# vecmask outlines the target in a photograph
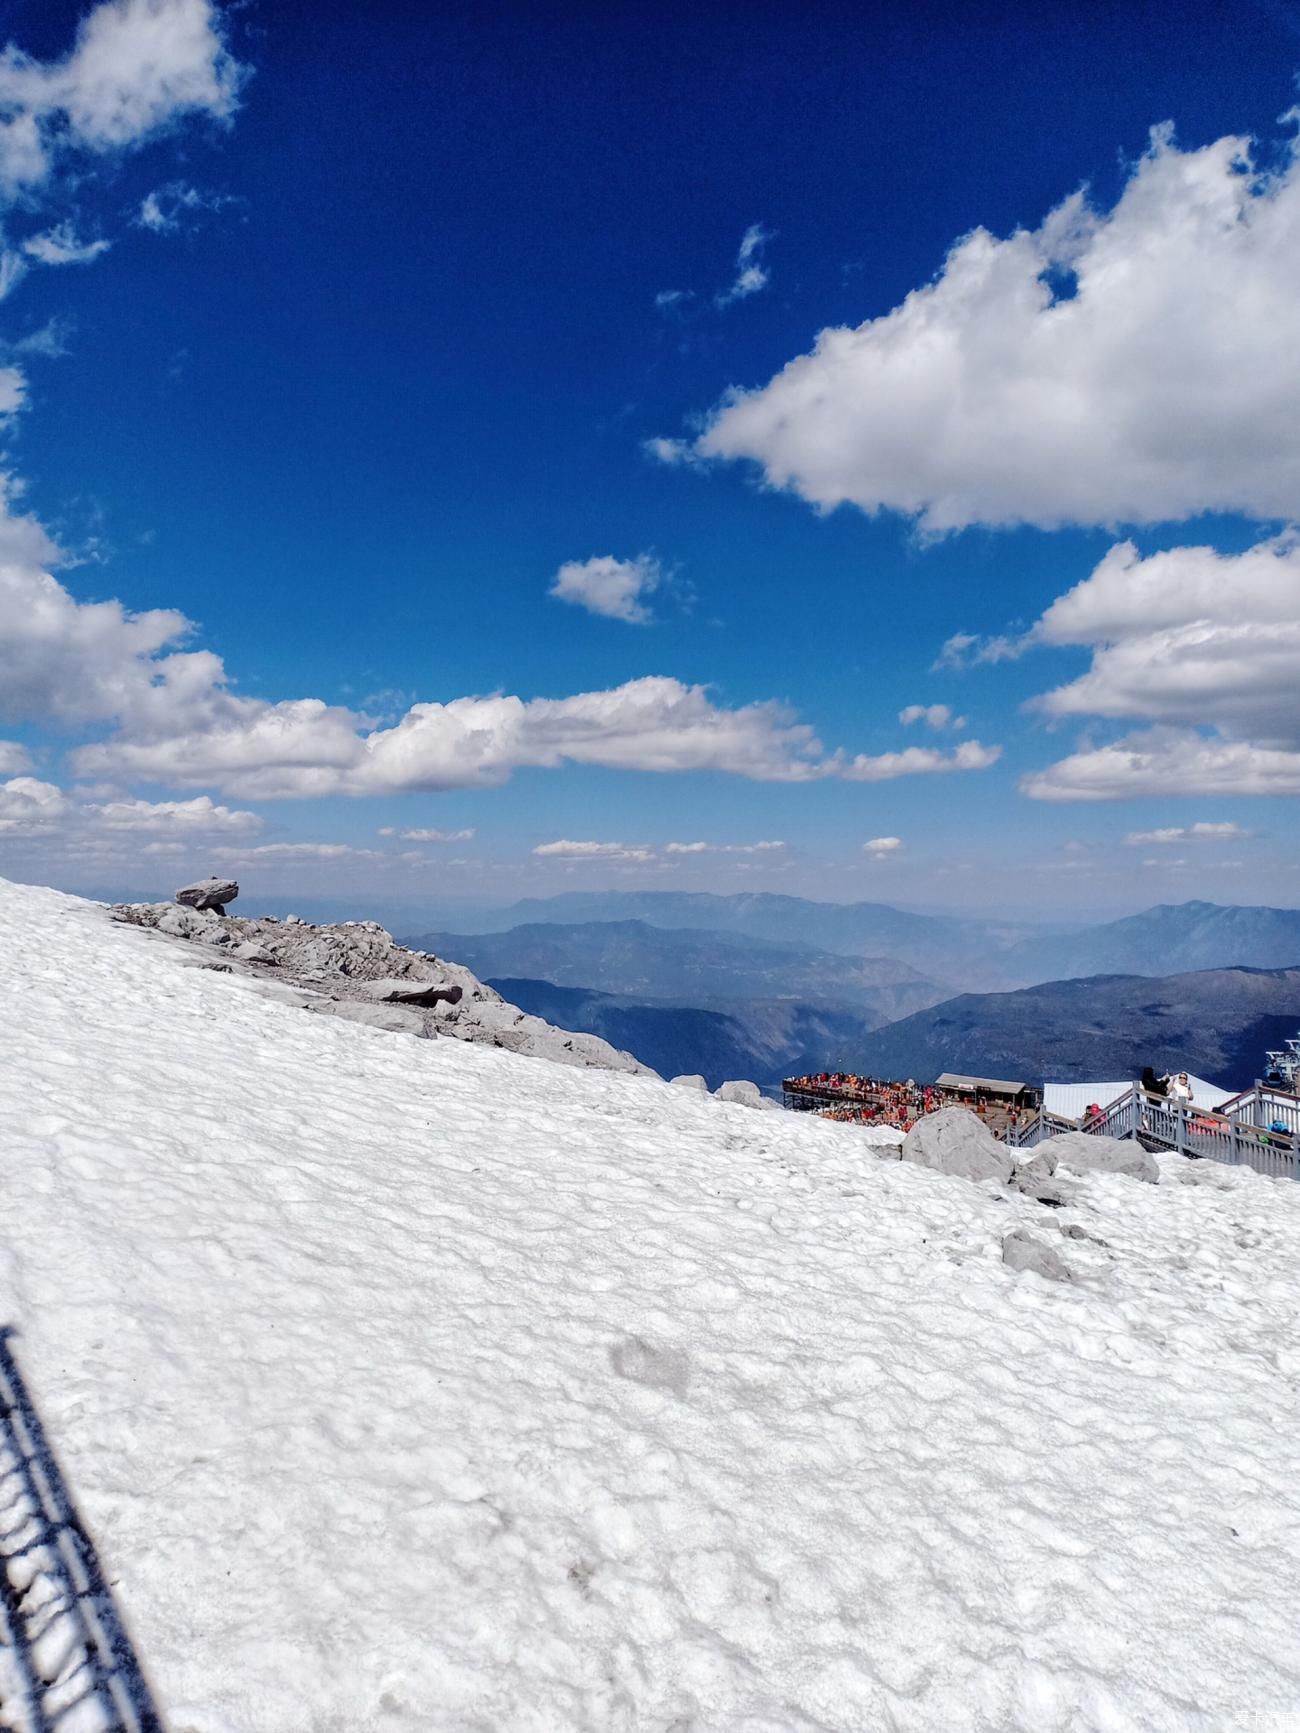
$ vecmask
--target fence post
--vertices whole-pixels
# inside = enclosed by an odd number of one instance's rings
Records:
[[[1186,1134],[1188,1109],[1184,1104],[1179,1103],[1176,1110],[1177,1114],[1175,1146],[1178,1153],[1185,1153],[1186,1147]]]

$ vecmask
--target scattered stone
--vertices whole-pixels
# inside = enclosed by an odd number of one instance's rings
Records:
[[[702,1093],[708,1093],[707,1080],[700,1074],[683,1074],[674,1077],[670,1080],[672,1085],[698,1091]]]
[[[1035,1184],[1021,1187],[1025,1195],[1038,1202],[1053,1208],[1062,1208],[1074,1203],[1077,1197],[1077,1188],[1064,1183],[1058,1176]]]
[[[1033,1273],[1049,1280],[1071,1283],[1074,1278],[1072,1270],[1058,1251],[1023,1228],[1017,1228],[1004,1237],[1002,1243],[1003,1262],[1013,1271]]]
[[[365,983],[362,990],[367,998],[375,1001],[415,1007],[431,1007],[440,1003],[458,1005],[463,997],[463,989],[459,984],[432,982],[414,979],[387,978]]]
[[[158,931],[174,937],[199,940],[219,924],[218,916],[211,911],[173,905],[158,905],[163,911],[155,921],[142,921],[137,924],[155,926]],[[147,909],[151,905],[141,905]]]
[[[1159,1181],[1159,1167],[1154,1157],[1135,1141],[1121,1140],[1080,1131],[1073,1131],[1061,1135],[1052,1141],[1058,1164],[1079,1172],[1096,1171],[1116,1173],[1153,1183]]]
[[[1012,1162],[1010,1151],[994,1137],[977,1115],[963,1108],[953,1106],[925,1116],[914,1125],[901,1146],[901,1158],[936,1171],[977,1181],[993,1179],[1005,1184],[1012,1178]]]
[[[175,901],[179,904],[198,910],[210,910],[219,916],[224,915],[225,906],[237,899],[240,890],[237,881],[214,878],[209,878],[178,889],[175,893]]]
[[[267,946],[255,940],[248,940],[236,945],[231,954],[240,960],[274,966],[277,962],[275,955]]]

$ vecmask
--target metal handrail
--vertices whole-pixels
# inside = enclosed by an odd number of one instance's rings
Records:
[[[1136,1083],[1103,1110],[1085,1121],[1069,1121],[1043,1111],[1008,1134],[1007,1141],[1014,1147],[1031,1147],[1066,1130],[1140,1141],[1146,1146],[1234,1165],[1244,1165],[1269,1175],[1300,1179],[1300,1113],[1293,1122],[1284,1102],[1277,1114],[1275,1097],[1286,1094],[1259,1083],[1229,1103],[1232,1114],[1169,1102],[1165,1097],[1149,1093]],[[1265,1122],[1256,1116],[1268,1112],[1275,1116]],[[1285,1125],[1285,1131],[1273,1130],[1275,1124]]]

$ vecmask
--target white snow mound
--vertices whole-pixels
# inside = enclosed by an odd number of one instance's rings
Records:
[[[1167,1183],[1200,1168],[1164,1157],[1160,1187],[1086,1174],[1067,1212],[875,1155],[857,1128],[725,1104],[645,1077],[566,1068],[463,1042],[407,1040],[284,1005],[71,897],[0,883],[0,1315],[173,1733],[651,1733],[807,1733],[811,1730],[1172,1733],[1265,1724],[1300,1701],[1300,1476],[1300,1187],[1225,1168],[1211,1185]],[[1071,1276],[1056,1282],[1003,1263],[1003,1238],[1022,1227],[1053,1243]]]

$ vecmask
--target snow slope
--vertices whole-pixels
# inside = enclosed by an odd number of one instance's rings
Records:
[[[1069,1286],[1005,1268],[1001,1235],[1047,1216],[1040,1206],[870,1154],[856,1129],[723,1104],[651,1079],[570,1069],[453,1041],[425,1041],[310,1016],[66,896],[0,883],[0,1312],[173,1733],[561,1733],[796,1733],[796,1729],[1209,1731],[1290,1724],[1300,1703],[1299,1188],[1168,1157],[1159,1186],[1088,1175],[1069,1214],[1093,1239],[1053,1238],[1077,1277]]]

